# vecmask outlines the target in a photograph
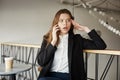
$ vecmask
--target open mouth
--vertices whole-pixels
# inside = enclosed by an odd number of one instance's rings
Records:
[[[65,30],[69,28],[65,27],[62,29],[66,29]]]

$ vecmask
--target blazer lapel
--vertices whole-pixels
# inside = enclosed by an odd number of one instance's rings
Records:
[[[68,41],[68,62],[70,73],[71,71],[71,67],[72,63],[71,65],[72,58],[72,54],[73,46],[73,34],[69,34]]]

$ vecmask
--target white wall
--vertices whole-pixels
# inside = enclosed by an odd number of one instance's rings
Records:
[[[0,42],[15,42],[24,43],[37,44],[41,44],[42,38],[42,37],[48,30],[51,25],[51,23],[55,14],[58,10],[62,8],[66,8],[72,11],[72,6],[66,5],[59,3],[59,0],[0,0]],[[88,10],[86,10],[82,8],[75,8],[74,12],[75,18],[76,21],[83,25],[89,26],[91,30],[92,29],[94,28],[101,31],[102,32],[102,36],[101,36],[105,41],[107,44],[107,49],[115,49],[120,50],[120,46],[119,44],[120,40],[120,36],[116,35],[105,28],[101,25],[99,24],[98,19],[95,18],[88,13]],[[94,77],[94,55],[90,55],[92,56],[89,59],[89,69],[88,74],[90,77]],[[107,76],[107,79],[105,80],[115,80],[116,75],[115,72],[116,68],[115,70],[116,65],[114,61],[109,74],[110,79]],[[101,57],[100,62],[100,75],[102,70],[103,71],[104,68],[104,63],[105,65],[107,61],[109,56],[104,55],[104,56]],[[120,14],[118,13],[116,13],[112,12],[114,13],[107,13],[108,15],[113,16],[118,19],[120,19]],[[120,30],[120,25],[116,23],[111,21],[110,23],[118,29]],[[79,31],[78,33],[80,33]],[[84,35],[83,33],[82,35]],[[103,65],[101,65],[102,63]],[[116,27],[117,26],[119,27]]]
[[[64,7],[60,5],[62,4],[56,4],[59,3],[55,0],[54,1],[44,0],[13,0],[0,0],[1,1],[0,4],[1,8],[0,9],[0,35],[1,39],[0,41],[5,42],[13,42],[13,41],[17,42],[34,43],[40,44],[43,34],[45,34],[48,30],[51,25],[52,20],[56,11]],[[72,8],[69,6],[65,8]]]

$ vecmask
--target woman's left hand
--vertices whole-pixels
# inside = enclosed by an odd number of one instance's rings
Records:
[[[74,27],[74,29],[76,29],[82,31],[84,31],[88,33],[91,31],[88,27],[84,26],[83,26],[79,24],[73,20],[72,19],[72,23]]]

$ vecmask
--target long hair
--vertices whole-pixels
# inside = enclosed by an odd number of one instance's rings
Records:
[[[58,24],[59,19],[60,15],[65,13],[69,15],[71,19],[75,19],[74,18],[69,10],[65,9],[60,9],[55,15],[54,19],[53,20],[52,25],[50,29],[47,34],[44,35],[44,38],[47,42],[47,46],[52,40],[52,34],[53,26],[57,24]],[[59,39],[60,41],[59,36],[59,31],[57,34],[57,39],[58,37],[56,44],[57,46],[59,43]],[[73,33],[73,25],[71,23],[71,29],[70,27],[69,33]]]

